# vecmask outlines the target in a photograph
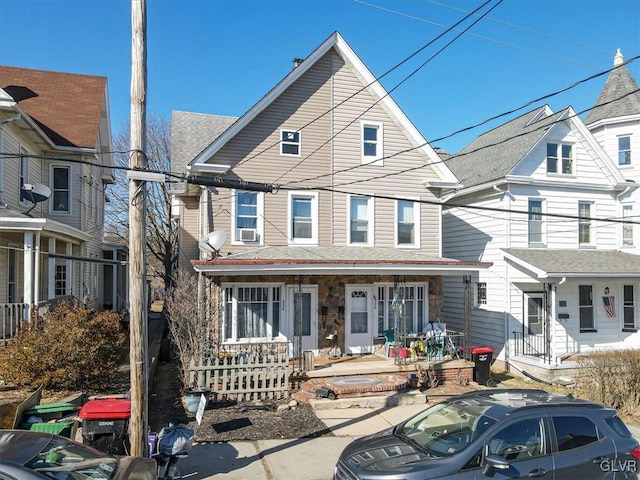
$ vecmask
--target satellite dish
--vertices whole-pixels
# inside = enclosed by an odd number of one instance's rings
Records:
[[[30,212],[34,209],[37,203],[43,202],[49,199],[51,195],[51,190],[48,186],[40,184],[24,184],[20,190],[20,200],[30,200],[34,205],[23,214],[30,216]]]
[[[215,231],[210,233],[206,236],[200,240],[198,244],[201,251],[212,253],[216,256],[218,255],[220,249],[224,244],[226,240],[226,233],[223,231]]]

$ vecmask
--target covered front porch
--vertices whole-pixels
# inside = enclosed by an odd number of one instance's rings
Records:
[[[385,333],[392,330],[394,346],[410,348],[410,335],[424,335],[439,318],[442,307],[442,276],[466,274],[489,266],[485,263],[429,257],[418,251],[364,247],[267,247],[205,261],[192,261],[195,270],[210,279],[213,287],[209,296],[219,298],[220,309],[215,312],[219,325],[219,342],[222,347],[240,343],[286,342],[290,358],[302,359],[304,352],[312,352],[314,357],[321,358],[371,354],[390,340]]]

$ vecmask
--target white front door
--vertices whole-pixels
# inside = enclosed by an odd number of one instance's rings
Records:
[[[317,286],[309,286],[307,285],[302,287],[294,286],[288,286],[288,315],[290,328],[288,329],[289,335],[289,342],[293,344],[293,355],[299,354],[296,351],[296,337],[301,328],[302,340],[302,351],[307,350],[312,350],[317,354],[318,345],[317,334],[318,330],[317,297]],[[300,309],[300,319],[297,318],[297,304]],[[298,298],[300,301],[298,305]]]
[[[526,304],[525,335],[543,335],[543,323],[544,319],[543,298],[543,294],[525,294]]]
[[[373,293],[371,287],[350,286],[346,286],[345,289],[346,312],[345,317],[345,353],[350,354],[373,353]]]

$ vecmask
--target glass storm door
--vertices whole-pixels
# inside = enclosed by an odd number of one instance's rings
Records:
[[[350,354],[373,353],[373,296],[371,287],[349,287],[348,285],[345,289],[346,308],[345,321],[345,353]]]
[[[312,350],[317,353],[318,344],[317,337],[318,326],[317,321],[317,287],[313,286],[304,286],[300,289],[296,286],[289,286],[289,309],[290,332],[289,341],[293,343],[295,349],[296,338],[300,329],[302,336],[302,351],[307,350]],[[296,318],[297,310],[296,305],[299,299],[301,322]]]

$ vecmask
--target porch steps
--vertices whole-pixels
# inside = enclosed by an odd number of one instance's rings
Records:
[[[318,398],[316,391],[323,388],[329,389],[335,396],[337,400],[347,399],[366,402],[369,397],[390,397],[407,391],[409,384],[407,373],[396,372],[387,374],[383,373],[334,377],[312,378],[301,383],[300,390],[293,394],[292,398],[303,403],[310,403]]]

